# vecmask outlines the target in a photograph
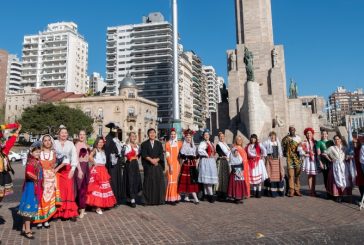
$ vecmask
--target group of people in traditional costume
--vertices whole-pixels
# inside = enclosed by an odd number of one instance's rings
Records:
[[[267,140],[261,142],[256,134],[252,134],[246,143],[241,135],[236,136],[232,145],[226,143],[224,134],[220,131],[217,144],[211,143],[209,130],[203,131],[199,145],[195,145],[194,140],[195,132],[189,129],[183,131],[183,140],[178,140],[176,129],[170,129],[170,137],[164,147],[158,139],[156,130],[152,128],[147,131],[148,139],[139,146],[137,142],[137,136],[134,132],[130,133],[126,143],[122,142],[122,134],[120,129],[114,122],[106,125],[110,130],[106,138],[98,137],[91,149],[87,143],[87,132],[81,129],[75,142],[70,141],[66,126],[59,126],[57,141],[48,134],[44,135],[30,147],[25,172],[25,178],[22,196],[17,213],[24,218],[22,233],[26,238],[34,239],[30,223],[36,224],[38,229],[50,227],[49,221],[54,217],[74,221],[85,216],[87,207],[92,208],[97,214],[102,214],[104,209],[116,207],[126,202],[130,207],[135,208],[139,202],[144,205],[176,204],[181,201],[199,204],[201,198],[212,203],[216,201],[230,201],[238,204],[251,197],[261,198],[263,194],[270,197],[284,196],[286,190],[288,197],[301,196],[300,187],[300,176],[302,172],[307,174],[309,195],[316,196],[316,176],[322,172],[328,198],[341,202],[345,195],[351,196],[354,185],[358,186],[362,197],[364,193],[364,148],[356,137],[347,145],[338,134],[331,141],[326,130],[321,131],[321,140],[315,140],[315,131],[311,128],[304,129],[304,139],[297,135],[294,125],[289,127],[289,133],[280,141],[275,132],[270,133]],[[15,131],[7,140],[2,140],[0,155],[0,200],[13,191],[10,173],[13,172],[7,155],[14,144],[21,129],[21,124],[0,125],[0,137],[3,138],[2,130],[11,129]],[[143,184],[140,171],[142,167],[144,175]],[[287,161],[285,165],[283,158]]]

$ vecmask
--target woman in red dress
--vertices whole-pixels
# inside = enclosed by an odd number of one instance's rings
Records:
[[[197,195],[199,191],[198,179],[197,160],[196,152],[197,150],[195,145],[192,139],[194,132],[188,129],[184,131],[184,141],[182,145],[181,149],[179,153],[180,154],[180,158],[184,162],[182,163],[181,172],[178,184],[178,193],[182,193],[185,195],[184,200],[188,202],[190,201],[189,197],[190,193],[194,199],[194,204],[199,204],[199,201]]]
[[[244,192],[243,194],[244,198],[250,198],[250,176],[249,172],[250,172],[249,164],[247,158],[247,154],[243,146],[243,138],[239,135],[235,137],[234,146],[234,148],[238,151],[240,155],[243,160],[243,164],[244,174],[243,172],[244,178],[244,184],[245,184],[244,188]]]
[[[97,138],[94,144],[93,150],[90,155],[89,160],[93,165],[90,171],[90,177],[88,187],[87,195],[86,204],[93,207],[96,207],[96,211],[98,214],[102,214],[102,208],[109,208],[113,207],[116,203],[116,199],[111,188],[110,181],[110,176],[105,166],[106,162],[106,157],[104,149],[105,141],[101,138]]]

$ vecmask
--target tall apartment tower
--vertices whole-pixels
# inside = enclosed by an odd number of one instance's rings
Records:
[[[61,22],[48,24],[46,30],[35,35],[25,35],[23,43],[22,61],[23,63],[22,76],[23,80],[22,83],[23,87],[28,87],[41,88],[48,87],[61,89],[67,92],[82,93],[87,93],[88,45],[83,36],[78,33],[77,25],[72,22]]]
[[[193,123],[195,127],[201,129],[205,127],[206,123],[205,121],[208,114],[207,107],[207,100],[208,102],[207,93],[207,80],[202,68],[202,62],[199,56],[197,56],[193,51],[188,51],[184,53],[187,56],[189,61],[192,65],[192,80],[193,102]]]
[[[172,27],[170,23],[166,21],[161,13],[150,13],[148,16],[144,17],[142,23],[138,24],[125,25],[107,28],[106,63],[106,73],[107,93],[114,95],[118,95],[118,84],[129,74],[136,81],[140,96],[152,100],[158,104],[158,116],[162,121],[159,125],[160,129],[171,127],[173,116],[172,96],[173,82],[173,60]]]
[[[193,92],[193,83],[192,76],[193,78],[192,62],[190,62],[189,58],[183,50],[182,45],[179,45],[179,90],[180,110],[180,114],[181,126],[185,129],[189,128],[195,130],[199,129],[194,125]]]
[[[207,81],[207,99],[208,97],[207,103],[208,113],[217,112],[217,104],[219,103],[220,85],[220,81],[213,66],[203,66],[203,72],[206,77]]]
[[[22,89],[21,84],[21,63],[16,55],[10,54],[6,51],[4,50],[0,50],[0,105],[3,105],[5,101],[5,95],[7,94],[11,94],[18,93]]]

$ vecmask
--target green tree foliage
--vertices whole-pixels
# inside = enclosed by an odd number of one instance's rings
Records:
[[[55,135],[57,132],[59,125],[64,125],[68,128],[69,135],[77,134],[81,129],[85,129],[89,133],[93,133],[93,120],[85,114],[79,109],[74,109],[62,104],[56,105],[49,103],[47,104],[40,104],[33,107],[26,108],[23,113],[20,122],[23,127],[22,131],[25,132],[31,133],[34,135],[48,133]]]

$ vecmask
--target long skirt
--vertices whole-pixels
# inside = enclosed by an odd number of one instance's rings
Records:
[[[242,166],[232,166],[232,170],[229,177],[228,193],[228,197],[236,200],[240,200],[243,199],[245,188],[244,179],[238,178],[236,175],[236,171],[238,170],[242,171]]]
[[[250,183],[251,185],[256,184],[260,184],[265,181],[264,180],[268,178],[268,176],[265,165],[263,160],[259,160],[259,162],[254,168],[250,168]]]
[[[39,204],[38,212],[34,219],[34,223],[42,223],[47,221],[54,216],[57,210],[57,205],[58,207],[62,205],[60,197],[60,193],[58,185],[56,176],[53,170],[45,169],[43,171],[43,191],[42,198]]]
[[[5,171],[0,173],[0,198],[4,197],[5,196],[9,195],[13,193],[13,186],[12,179],[9,172],[7,171]]]
[[[26,181],[24,185],[23,191],[21,199],[18,210],[18,214],[21,216],[25,217],[32,218],[36,216],[38,212],[38,200],[36,195],[35,194],[34,182],[32,181]]]
[[[124,171],[124,169],[119,162],[115,165],[109,166],[108,169],[108,173],[110,174],[111,178],[110,183],[118,205],[122,204],[125,197],[126,196],[125,186],[123,183]]]
[[[328,179],[327,188],[327,192],[331,195],[335,197],[342,196],[351,196],[352,194],[352,186],[349,186],[343,189],[338,187],[335,181],[334,174],[334,172],[332,164],[329,165]]]
[[[218,195],[222,195],[223,196],[227,194],[228,190],[229,182],[229,178],[230,170],[228,161],[224,158],[219,158],[217,161],[218,180],[217,193]]]
[[[265,195],[272,197],[283,196],[284,196],[284,180],[282,180],[284,177],[281,172],[281,165],[280,159],[278,159],[268,158],[268,165],[267,167],[269,168],[270,176],[269,180],[265,180],[264,184],[265,190]]]
[[[78,170],[76,169],[75,175],[75,179],[77,187],[77,193],[76,200],[79,208],[81,209],[85,209],[86,207],[87,191],[89,179],[89,167],[88,162],[80,162],[80,166],[83,173],[83,178],[81,179],[78,178]]]
[[[214,158],[201,158],[199,165],[199,173],[198,182],[204,184],[218,184],[218,179],[216,163]]]
[[[190,193],[195,192],[195,193],[199,192],[199,185],[196,180],[192,180],[193,176],[191,176],[191,169],[196,169],[196,161],[191,159],[189,159],[184,161],[181,168],[181,172],[178,185],[178,193]]]
[[[124,181],[125,185],[126,193],[127,198],[132,199],[136,199],[138,193],[142,191],[142,187],[141,176],[139,168],[139,164],[137,159],[133,159],[135,160],[128,161],[126,162],[125,171]]]
[[[315,161],[313,161],[309,158],[311,157],[305,157],[303,161],[302,168],[302,172],[304,172],[308,175],[317,175],[319,171]]]
[[[165,181],[163,171],[163,167],[159,164],[156,166],[152,165],[148,163],[144,163],[146,164],[143,164],[144,172],[143,195],[145,204],[150,205],[160,205],[165,203],[165,190],[166,192]]]
[[[95,166],[91,168],[87,194],[86,204],[90,206],[101,208],[108,208],[113,207],[116,203],[116,199],[113,193],[110,183],[110,176],[105,166]]]
[[[77,205],[75,201],[75,189],[74,180],[73,178],[69,179],[68,176],[71,170],[71,166],[70,165],[66,165],[61,169],[60,170],[57,175],[57,180],[59,184],[60,193],[61,201],[61,205],[57,210],[57,211],[53,217],[56,218],[62,218],[66,219],[76,217],[78,216],[78,209]]]
[[[172,165],[173,171],[171,175],[168,170],[167,172],[166,170],[167,186],[166,191],[166,195],[165,200],[168,202],[173,202],[178,201],[181,199],[179,194],[178,193],[178,179],[180,172],[180,165],[178,161],[176,161],[171,163]]]

